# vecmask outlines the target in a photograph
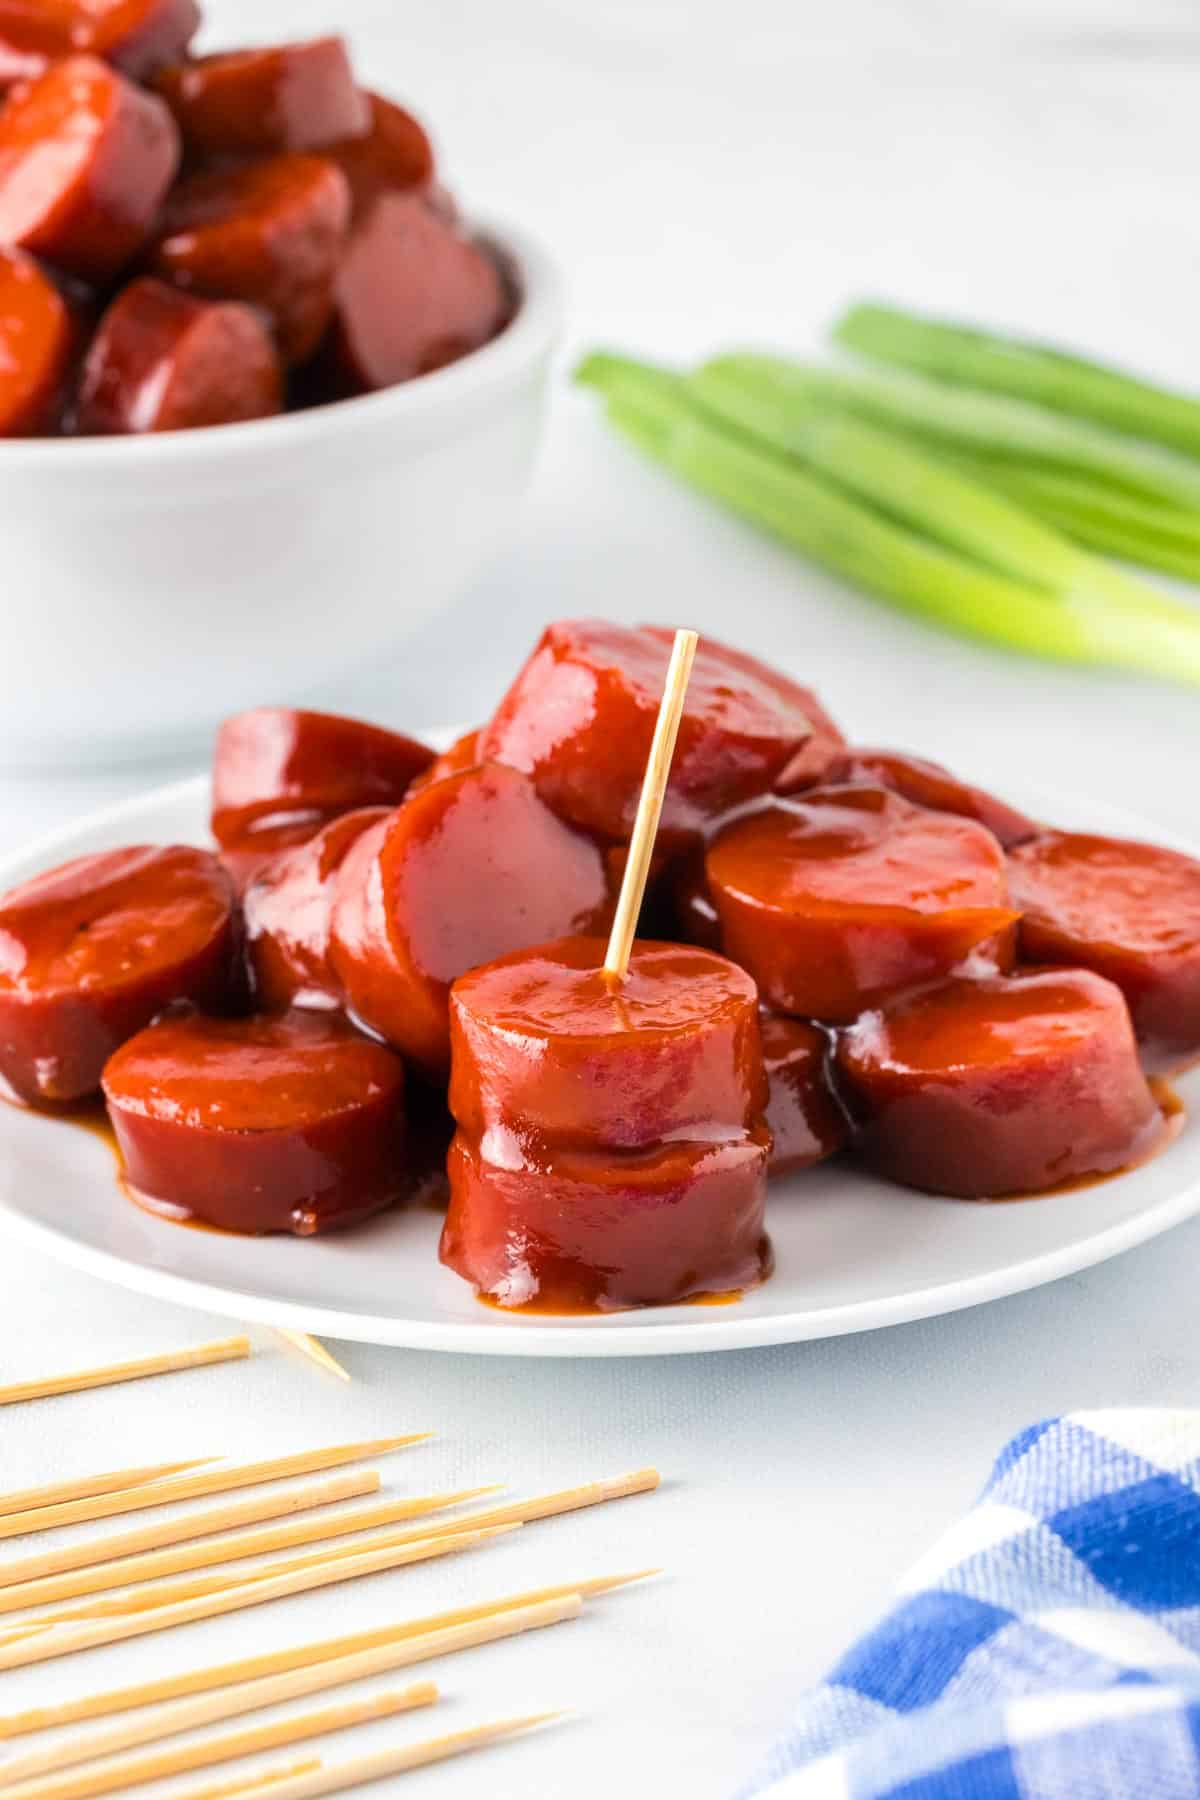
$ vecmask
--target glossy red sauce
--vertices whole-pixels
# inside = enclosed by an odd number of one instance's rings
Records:
[[[574,620],[550,625],[480,738],[480,753],[529,772],[545,802],[565,818],[613,840],[629,839],[674,635],[663,627],[624,627],[596,620]],[[815,736],[842,741],[811,691],[748,656],[706,638],[701,641],[690,680],[662,817],[659,842],[665,847],[694,838],[710,820],[766,788],[794,754]]]
[[[831,1040],[818,1026],[764,1009],[760,1014],[763,1055],[768,1081],[767,1123],[772,1135],[771,1176],[797,1172],[833,1156],[845,1146],[849,1135],[847,1120],[834,1095],[827,1072]]]
[[[975,820],[990,830],[1005,849],[1035,835],[1039,829],[1035,821],[985,791],[966,783],[935,762],[895,751],[855,747],[848,751],[834,778],[839,782],[883,786],[918,805]]]
[[[234,715],[223,723],[217,735],[213,764],[212,831],[220,845],[241,844],[251,831],[302,829],[306,821],[318,825],[355,808],[398,805],[412,782],[434,761],[434,752],[410,736],[335,714],[266,706]]]
[[[777,1010],[832,1022],[847,1021],[888,994],[948,971],[1013,924],[1003,853],[993,836],[977,823],[920,808],[883,789],[851,786],[816,789],[802,799],[768,806],[720,831],[705,855],[707,882],[720,923],[724,951],[754,974],[763,997]]]
[[[615,986],[603,970],[604,940],[572,938],[501,959],[460,979],[453,988],[451,1106],[458,1128],[448,1161],[451,1201],[442,1237],[441,1259],[502,1305],[554,1312],[604,1311],[744,1289],[764,1278],[770,1256],[762,1224],[769,1134],[762,1116],[767,1096],[753,984],[743,971],[707,951],[670,944],[635,943],[626,980]]]
[[[221,1012],[238,998],[237,929],[232,881],[212,854],[183,846],[160,848],[139,846],[77,858],[0,897],[0,1074],[19,1097],[31,1101],[73,1101],[95,1091],[107,1056],[170,1002],[185,999]]]
[[[216,1020],[196,1015],[161,1020],[126,1043],[104,1069],[104,1091],[128,1181],[138,1193],[189,1216],[239,1232],[292,1231],[304,1236],[348,1224],[401,1199],[406,1181],[403,1067],[395,1055],[337,1018],[293,1012],[280,1018]]]
[[[300,845],[280,851],[258,870],[246,889],[243,901],[247,953],[256,1003],[266,1011],[279,1011],[293,1004],[333,1009],[340,1004],[341,990],[329,960],[332,911],[337,875],[350,849],[362,834],[388,815],[388,808],[365,807],[339,816]]]
[[[1015,902],[1023,909],[1019,938],[1022,956],[1031,963],[1072,963],[1091,968],[1116,983],[1127,999],[1147,1067],[1159,1072],[1176,1072],[1200,1058],[1200,862],[1178,852],[1148,844],[1081,833],[1046,832],[1010,853],[1009,878]]]
[[[450,1059],[449,989],[457,975],[524,945],[605,922],[610,904],[603,860],[595,844],[557,819],[539,799],[529,779],[514,770],[488,764],[428,786],[358,840],[342,865],[334,908],[331,959],[351,1011],[370,1028],[427,1068],[444,1071]]]
[[[1087,970],[1054,970],[1011,977],[957,978],[905,996],[881,1011],[869,1013],[838,1036],[838,1078],[857,1125],[856,1148],[881,1174],[909,1186],[969,1199],[1047,1192],[1068,1182],[1087,1182],[1143,1161],[1164,1142],[1163,1114],[1142,1073],[1127,1010],[1118,988]]]

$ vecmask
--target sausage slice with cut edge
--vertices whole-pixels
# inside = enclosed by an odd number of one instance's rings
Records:
[[[67,383],[75,336],[66,300],[33,258],[19,251],[0,248],[0,438],[40,434],[50,428]]]
[[[350,214],[350,193],[345,177],[331,161],[310,154],[283,154],[228,169],[201,171],[182,180],[170,195],[150,261],[153,272],[200,296],[240,301],[260,307],[270,316],[285,362],[302,362],[315,350],[332,313],[334,276],[342,255]]]
[[[778,1011],[827,1022],[847,1022],[899,989],[948,973],[974,950],[1002,947],[1018,915],[1009,904],[1004,855],[993,835],[973,821],[920,808],[881,788],[844,786],[812,790],[799,800],[775,803],[719,831],[706,854],[705,869],[725,952],[752,972],[766,1001]]]
[[[282,1010],[293,1005],[331,1009],[340,1002],[340,988],[329,961],[332,907],[337,874],[351,847],[363,833],[388,815],[388,808],[368,807],[340,815],[302,844],[273,855],[249,882],[243,897],[247,952],[256,1001],[266,1011]]]
[[[0,71],[11,66],[20,77],[29,78],[42,73],[49,62],[77,53],[87,53],[108,61],[134,80],[141,80],[162,63],[181,56],[201,22],[196,0],[0,0]]]
[[[937,763],[896,751],[854,747],[848,750],[833,779],[842,782],[885,787],[918,805],[976,820],[987,828],[1006,849],[1036,835],[1040,828],[1035,821],[990,794],[961,780]]]
[[[796,1172],[831,1157],[845,1146],[849,1133],[846,1118],[832,1091],[827,1070],[830,1043],[828,1037],[818,1026],[762,1008],[760,1016],[763,1056],[770,1090],[765,1116],[773,1138],[769,1169],[773,1176]]]
[[[415,117],[399,105],[370,91],[363,95],[370,111],[367,131],[328,146],[326,153],[338,163],[350,185],[355,222],[359,221],[382,194],[412,192],[431,196],[435,169],[434,154],[427,133]]]
[[[406,1184],[404,1074],[399,1057],[338,1019],[303,1011],[276,1018],[216,1019],[195,1015],[162,1019],[126,1042],[104,1069],[104,1092],[128,1180],[135,1193],[181,1216],[246,1234],[287,1230],[303,1237],[341,1227],[377,1212],[402,1197]]]
[[[1036,1193],[1126,1169],[1152,1154],[1169,1132],[1141,1069],[1128,1012],[1119,988],[1089,970],[1063,969],[1008,977],[958,978],[902,997],[881,1011],[870,1011],[840,1035],[836,1056],[839,1083],[858,1122],[857,1149],[887,1179],[929,1192],[969,1199]]]
[[[309,821],[315,830],[339,814],[367,806],[399,804],[415,778],[434,762],[434,751],[411,737],[354,718],[302,709],[263,707],[232,715],[219,728],[214,753],[211,827],[215,838],[224,847],[236,845],[252,833]]]
[[[237,933],[232,882],[213,854],[183,846],[160,848],[141,846],[86,855],[41,875],[0,897],[0,1076],[17,1097],[33,1104],[72,1102],[97,1091],[107,1057],[170,1003],[181,999],[220,1011],[237,996]]]
[[[77,410],[77,428],[86,435],[161,432],[263,418],[283,410],[282,369],[271,337],[254,310],[238,303],[201,301],[149,276],[132,282],[118,294],[102,318],[84,361]]]
[[[506,317],[508,302],[499,272],[490,256],[415,194],[385,193],[378,197],[352,231],[334,278],[332,319],[328,341],[321,351],[321,373],[332,391],[351,394],[378,390],[436,370],[481,346],[497,333]]]
[[[595,620],[573,620],[550,625],[480,737],[480,754],[529,772],[543,799],[565,819],[614,840],[629,841],[675,633],[664,627],[626,627]],[[749,656],[702,637],[694,663],[666,795],[659,841],[663,848],[680,848],[695,840],[720,815],[769,790],[774,780],[813,740],[840,745],[842,738],[811,692]]]
[[[602,927],[610,910],[604,861],[595,843],[564,824],[540,801],[529,779],[513,769],[486,764],[428,786],[357,840],[344,861],[337,880],[330,959],[353,1015],[388,1041],[428,1068],[443,1070],[450,1060],[449,989],[456,977],[494,957],[553,936]]]
[[[211,54],[162,69],[153,84],[172,109],[188,149],[203,154],[265,154],[284,151],[306,151],[364,137],[371,128],[372,112],[368,97],[357,88],[344,40],[331,36],[303,42]]]
[[[448,1160],[451,1200],[441,1240],[440,1259],[500,1305],[552,1311],[605,1311],[720,1294],[758,1284],[771,1267],[763,1223],[769,1136],[762,1116],[767,1097],[753,981],[738,967],[701,949],[643,941],[634,944],[625,979],[615,989],[603,969],[603,939],[567,938],[505,957],[460,978],[453,987],[451,1105],[458,1127]]]
[[[52,63],[42,76],[13,90],[0,112],[0,242],[31,250],[71,273],[100,283],[109,280],[138,252],[148,236],[180,161],[179,133],[163,101],[140,90],[95,56],[77,55]]]
[[[1020,949],[1025,961],[1080,964],[1114,981],[1126,996],[1146,1066],[1159,1073],[1178,1071],[1200,1058],[1200,862],[1177,851],[1139,842],[1086,834],[1049,831],[1009,852],[1009,879],[1015,903],[1021,908]]]

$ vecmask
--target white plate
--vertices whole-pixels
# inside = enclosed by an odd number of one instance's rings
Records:
[[[382,1344],[489,1354],[549,1356],[661,1354],[755,1346],[830,1336],[931,1316],[1031,1288],[1110,1258],[1200,1212],[1200,1124],[1192,1119],[1165,1156],[1122,1178],[1040,1200],[994,1206],[939,1200],[885,1185],[844,1164],[819,1168],[778,1183],[768,1205],[777,1272],[765,1286],[729,1307],[678,1306],[580,1321],[507,1316],[478,1304],[465,1284],[436,1261],[439,1219],[431,1210],[396,1211],[347,1234],[307,1240],[279,1237],[248,1239],[180,1228],[139,1211],[118,1190],[110,1151],[102,1141],[77,1128],[0,1104],[0,1226],[62,1261],[137,1291],[237,1318]],[[41,841],[0,866],[0,890],[70,856],[130,841],[207,841],[208,785],[198,777],[108,810]],[[1096,829],[1161,838],[1137,819],[1060,795],[1019,792],[1006,796],[1037,815]],[[1200,1104],[1200,1082],[1194,1078],[1185,1098]]]

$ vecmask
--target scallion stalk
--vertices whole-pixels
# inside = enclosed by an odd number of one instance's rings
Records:
[[[1200,684],[1200,615],[1165,604],[1165,612],[1110,587],[1101,594],[1082,591],[1070,582],[1053,590],[1002,572],[1029,557],[1029,543],[994,545],[986,565],[947,545],[950,536],[967,542],[959,527],[942,520],[940,543],[903,521],[932,518],[933,491],[910,494],[902,510],[886,509],[862,499],[863,479],[853,488],[814,470],[713,413],[681,375],[628,358],[598,352],[581,363],[576,378],[604,395],[610,420],[647,453],[688,483],[856,584],[933,623],[1009,648],[1067,661],[1120,666]],[[897,493],[884,463],[879,491]]]
[[[1058,412],[1098,421],[1120,432],[1200,456],[1200,399],[1139,378],[1128,372],[1036,342],[941,321],[882,304],[858,302],[838,319],[832,334],[839,343],[867,357],[921,371],[949,383],[1030,400]]]

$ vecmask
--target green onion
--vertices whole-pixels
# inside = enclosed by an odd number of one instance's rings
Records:
[[[864,445],[832,430],[813,430],[810,443],[825,460],[819,472],[766,443],[752,429],[713,413],[711,395],[699,396],[687,377],[621,356],[596,352],[581,363],[576,378],[604,395],[610,420],[654,459],[699,490],[853,582],[933,623],[1010,648],[1070,661],[1126,667],[1200,684],[1200,616],[1133,582],[1065,545],[992,494],[880,432],[873,435],[871,468],[847,483],[828,472],[835,467],[844,475]],[[1069,557],[1074,577],[1050,588],[1003,571],[1031,568],[1040,555],[1048,571],[1052,557]],[[1016,515],[1023,529],[989,546],[986,563],[972,559],[970,546],[982,544],[985,520],[1002,532]],[[967,522],[941,516],[939,496],[973,503]],[[1098,572],[1094,590],[1079,580],[1080,564]],[[901,477],[905,456],[913,478],[908,488]]]
[[[933,320],[881,304],[861,303],[851,306],[836,323],[833,334],[839,343],[871,358],[915,369],[950,383],[1031,400],[1058,412],[1102,422],[1118,431],[1200,455],[1200,400],[1140,379],[1132,374],[1040,344]]]
[[[1165,507],[1200,515],[1200,467],[1182,458],[1131,443],[1119,434],[1058,416],[1028,402],[950,387],[943,383],[886,370],[829,368],[763,354],[741,353],[716,357],[707,367],[728,372],[744,382],[798,401],[815,400],[842,407],[868,420],[922,438],[929,443],[982,458],[1004,470],[1012,464],[1087,480],[1118,495],[1125,494]]]
[[[1131,574],[1093,557],[993,488],[959,470],[950,462],[818,399],[811,384],[788,384],[748,359],[721,356],[687,377],[689,389],[721,418],[779,452],[794,456],[943,544],[1044,591],[1064,595],[1077,593],[1093,604],[1116,604],[1200,631],[1200,614]]]

